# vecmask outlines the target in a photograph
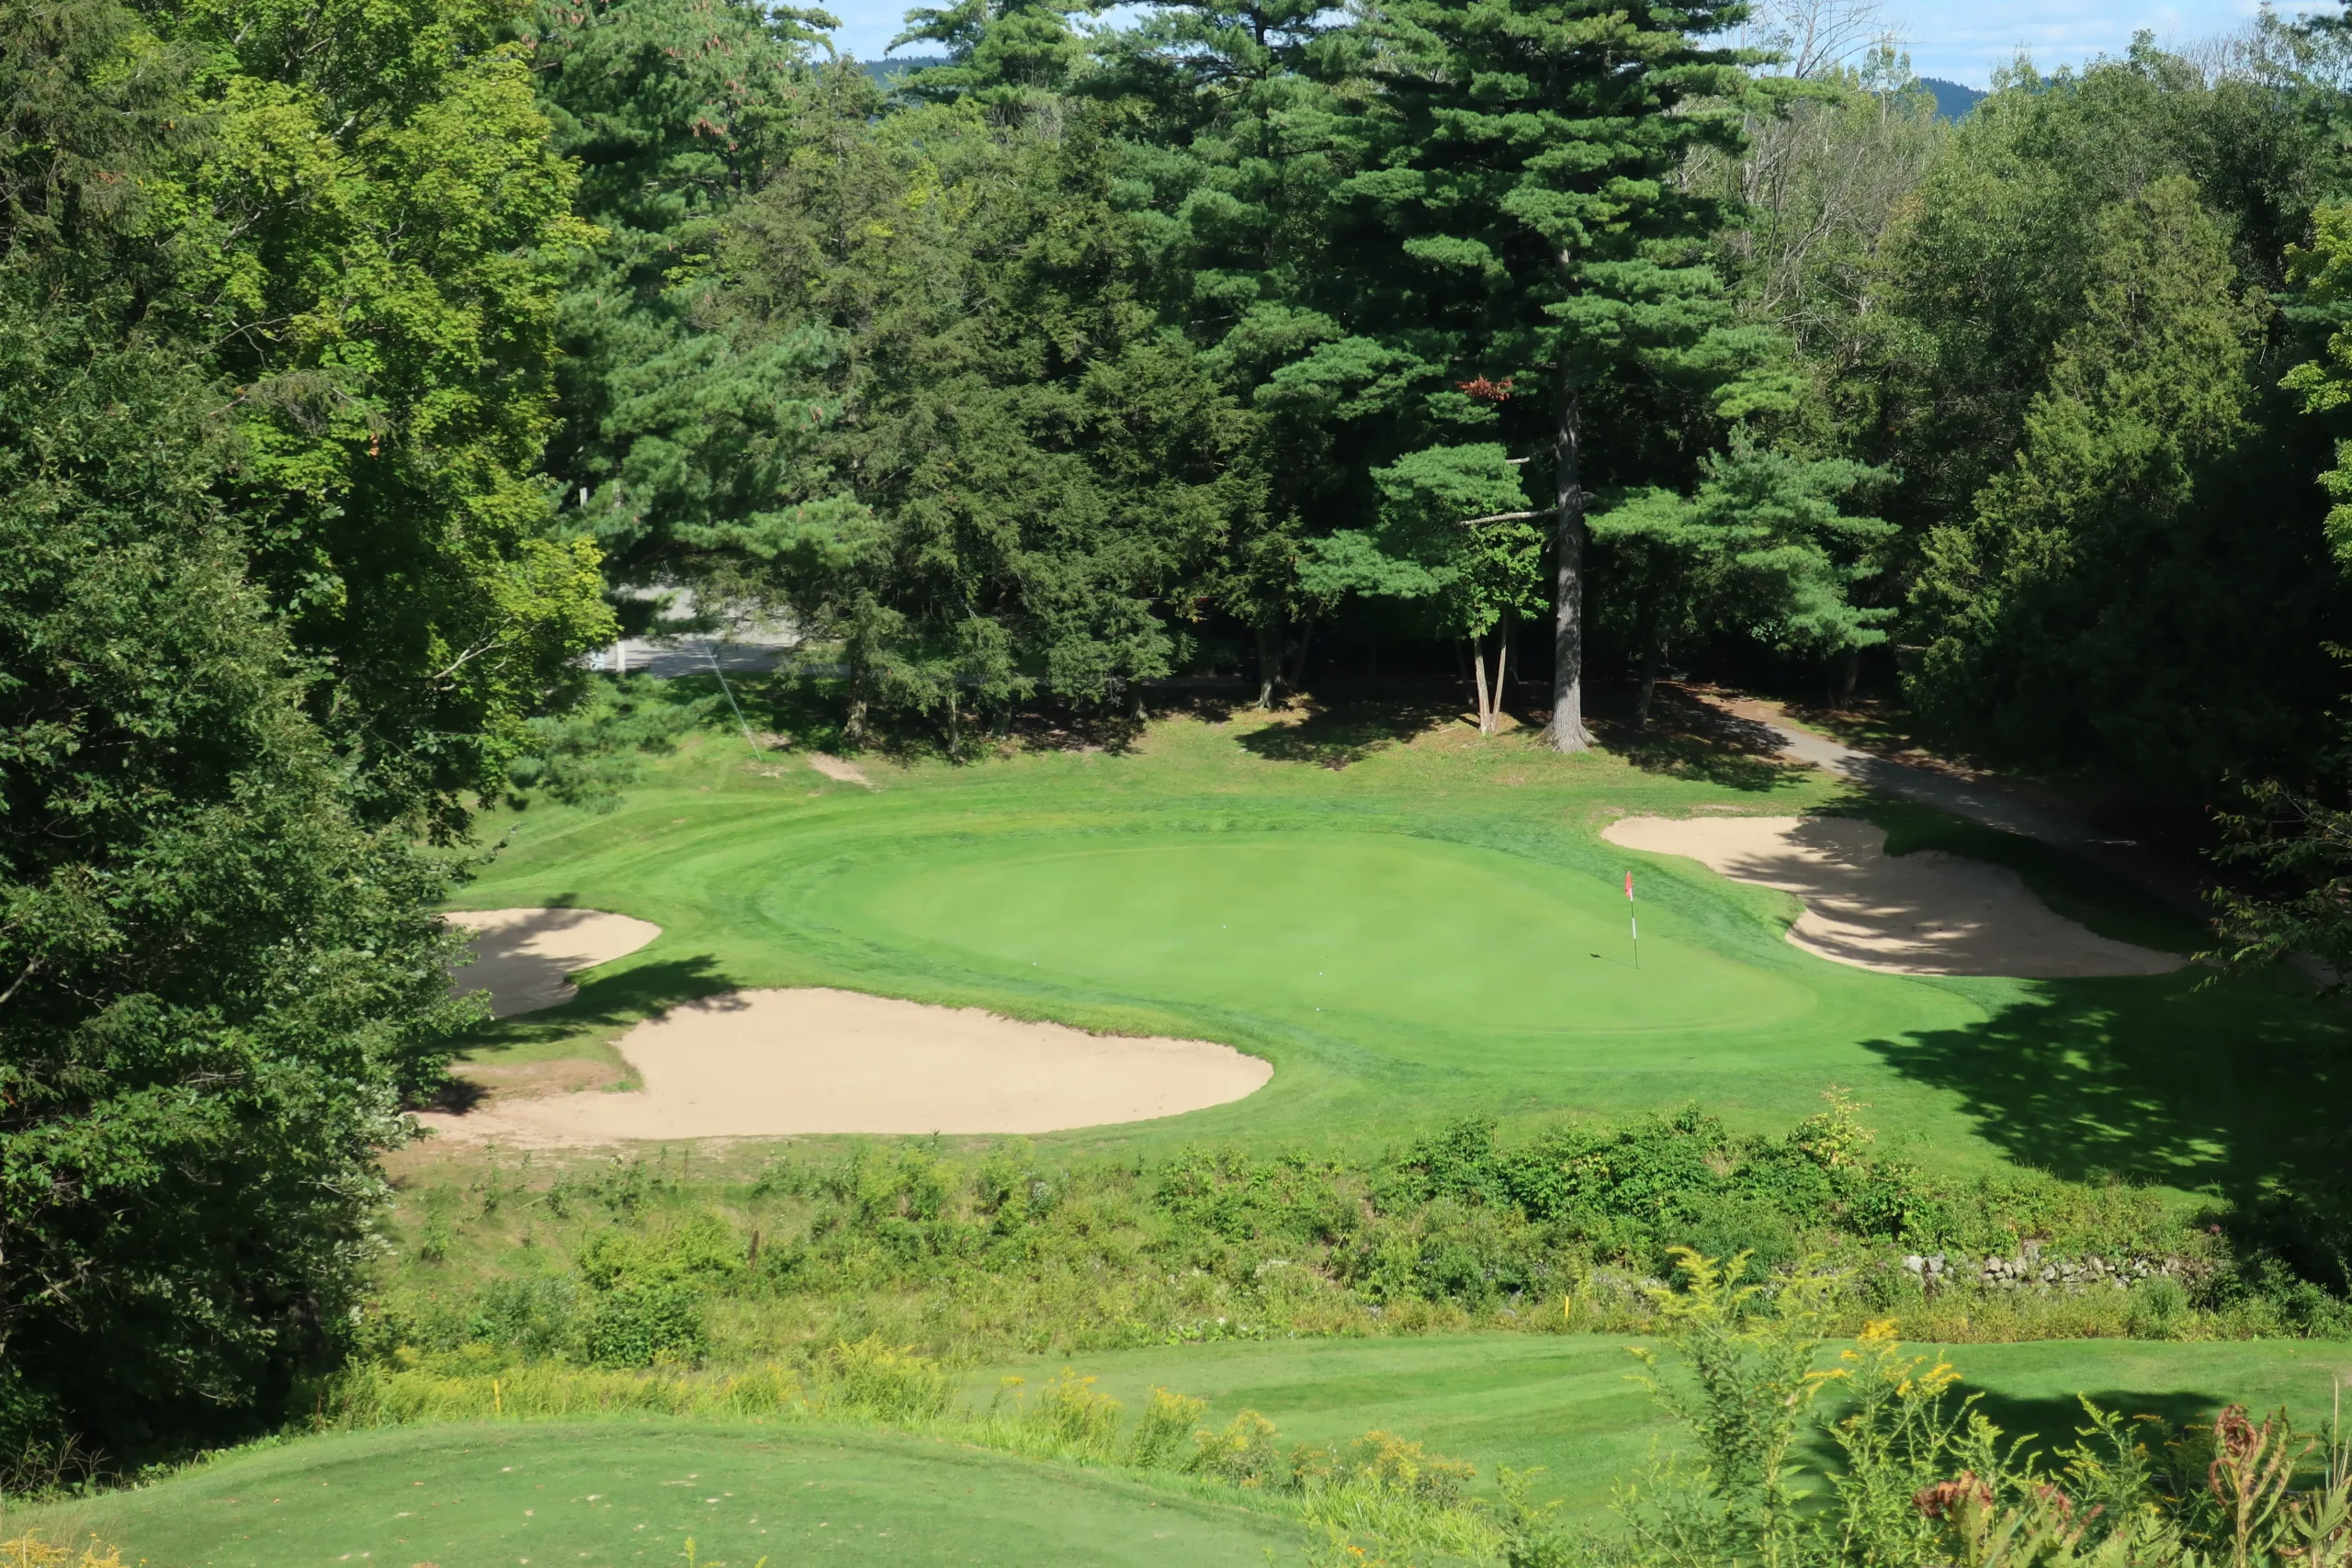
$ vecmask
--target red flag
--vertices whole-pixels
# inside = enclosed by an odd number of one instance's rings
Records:
[[[1625,875],[1625,892],[1630,902],[1634,898],[1633,875],[1629,869]]]

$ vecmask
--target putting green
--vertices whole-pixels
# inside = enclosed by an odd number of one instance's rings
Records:
[[[1621,885],[1581,872],[1464,845],[1394,834],[1302,831],[1129,835],[1117,842],[1057,837],[982,845],[935,858],[889,860],[843,875],[821,904],[846,925],[897,946],[931,948],[975,968],[1019,969],[1173,1006],[1252,1007],[1295,1022],[1446,1030],[1473,1018],[1483,1031],[1582,1037],[1768,1027],[1810,1010],[1815,998],[1798,980],[1708,951],[1672,916],[1657,921],[1636,969]]]
[[[588,1568],[683,1563],[689,1537],[703,1568],[825,1562],[1019,1568],[1040,1562],[1118,1568],[1261,1562],[1268,1549],[1292,1557],[1300,1531],[1278,1519],[1152,1489],[1120,1478],[887,1434],[613,1421],[594,1424],[432,1427],[304,1438],[211,1464],[132,1493],[10,1514],[8,1533],[38,1529],[54,1542],[96,1534],[151,1568],[289,1568],[330,1562],[393,1568],[417,1563]]]
[[[520,1061],[602,1051],[636,1021],[677,1001],[737,987],[827,986],[1119,1032],[1215,1039],[1269,1059],[1273,1078],[1245,1100],[1160,1121],[1051,1135],[1057,1143],[1127,1148],[1198,1140],[1383,1144],[1456,1116],[1627,1118],[1697,1101],[1741,1130],[1781,1131],[1816,1110],[1825,1085],[1853,1089],[1888,1145],[1944,1170],[1993,1170],[2011,1162],[2209,1191],[2296,1179],[2347,1114],[2337,1020],[2282,978],[2202,988],[2208,975],[2079,981],[1927,978],[1867,972],[1823,960],[1782,940],[1795,899],[1601,842],[1597,829],[1614,816],[1731,808],[1788,814],[1838,797],[1819,775],[1688,777],[1441,729],[1344,730],[1355,760],[1342,773],[1321,765],[1311,726],[1248,721],[1157,725],[1132,754],[1034,753],[957,767],[867,761],[873,792],[706,739],[656,764],[608,816],[545,806],[487,820],[485,837],[515,836],[465,897],[476,908],[576,903],[654,921],[660,940],[586,977],[577,1001],[492,1031],[487,1056]],[[2020,866],[2079,918],[2163,942],[2143,899],[2026,842],[1968,828],[1953,846]],[[1622,877],[1640,865],[1641,969],[1632,968]],[[1939,848],[1951,827],[1906,818],[1905,845]]]

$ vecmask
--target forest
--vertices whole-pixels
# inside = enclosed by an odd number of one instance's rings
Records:
[[[1562,753],[1649,723],[1660,682],[1684,674],[1885,704],[1941,750],[2176,822],[2216,856],[2217,960],[2352,962],[2344,658],[2352,615],[2352,34],[2328,16],[2045,73],[2020,59],[1963,119],[1947,118],[1865,6],[1726,0],[1152,0],[1113,22],[1067,0],[971,0],[907,14],[902,70],[843,57],[823,11],[734,0],[0,0],[0,1451],[171,1455],[266,1427],[354,1343],[389,1190],[380,1165],[481,1012],[446,984],[463,946],[438,911],[492,850],[476,826],[511,798],[590,801],[689,718],[589,665],[621,637],[785,624],[834,744],[970,761],[1033,715],[1134,723],[1161,692],[1221,680],[1266,710],[1330,681],[1457,682],[1483,734],[1516,715]]]

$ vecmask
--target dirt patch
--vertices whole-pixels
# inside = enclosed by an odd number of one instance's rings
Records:
[[[822,775],[838,782],[855,784],[868,789],[878,788],[857,765],[844,759],[818,751],[808,756],[808,765]]]
[[[2160,975],[2183,967],[2183,957],[2104,938],[2049,909],[2013,870],[1933,851],[1894,858],[1884,853],[1885,830],[1863,820],[1838,818],[1714,818],[1684,821],[1645,817],[1623,819],[1602,829],[1602,838],[1628,848],[1690,858],[1729,878],[1788,891],[1803,899],[1805,909],[1788,935],[1792,942],[1826,958],[1860,967],[1903,974],[2040,978]]]
[[[503,1017],[558,1005],[577,995],[570,975],[620,957],[646,945],[661,933],[658,925],[599,910],[569,908],[520,908],[488,911],[455,911],[447,916],[451,923],[475,930],[477,960],[452,972],[455,991],[488,990],[493,1016]]]
[[[1220,1044],[1194,1041],[1094,1035],[1066,1027],[830,989],[748,990],[685,1004],[637,1027],[616,1043],[643,1083],[642,1090],[496,1100],[463,1113],[420,1113],[418,1122],[454,1139],[538,1147],[586,1146],[637,1140],[825,1134],[1032,1134],[1159,1118],[1239,1100],[1269,1080],[1271,1065]]]

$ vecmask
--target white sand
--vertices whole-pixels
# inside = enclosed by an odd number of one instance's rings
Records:
[[[453,989],[460,993],[480,989],[489,991],[493,1016],[502,1017],[558,1005],[577,995],[569,976],[641,949],[661,933],[657,925],[609,912],[570,908],[518,908],[490,911],[457,911],[447,917],[452,923],[477,931],[476,961],[452,972]]]
[[[821,1134],[1037,1133],[1159,1118],[1238,1100],[1269,1081],[1271,1065],[1220,1044],[1186,1040],[1097,1036],[1067,1027],[828,989],[749,990],[679,1006],[633,1030],[616,1043],[644,1082],[642,1090],[498,1100],[463,1114],[422,1113],[417,1122],[453,1138],[541,1147],[594,1145],[623,1141]]]
[[[2103,938],[2049,909],[2011,869],[1931,851],[1894,858],[1884,853],[1885,830],[1862,820],[1838,818],[1710,818],[1682,821],[1645,817],[1623,819],[1602,830],[1608,841],[1634,849],[1695,859],[1724,876],[1793,893],[1805,906],[1788,940],[1824,957],[1865,968],[1905,974],[2050,977],[2159,975],[2183,967],[2183,957]]]

